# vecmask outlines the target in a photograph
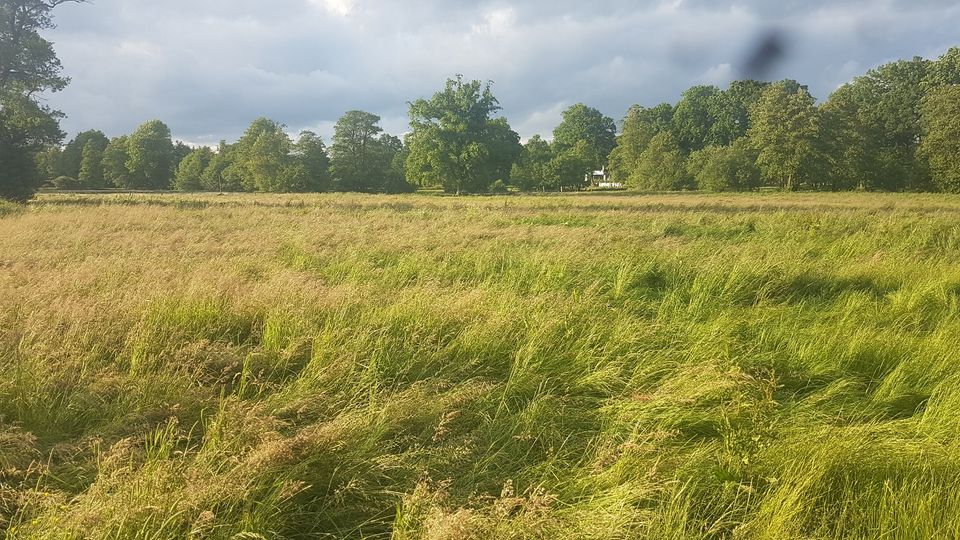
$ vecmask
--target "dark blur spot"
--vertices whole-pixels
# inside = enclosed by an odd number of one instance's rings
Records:
[[[774,70],[778,64],[786,58],[788,50],[787,39],[783,32],[779,30],[771,30],[761,35],[747,56],[740,69],[742,78],[762,80],[766,78],[770,72]]]

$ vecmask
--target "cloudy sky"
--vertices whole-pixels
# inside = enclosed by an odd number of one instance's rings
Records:
[[[310,128],[328,137],[337,118],[348,109],[362,109],[381,115],[388,132],[405,133],[407,101],[432,94],[454,73],[495,82],[494,91],[512,125],[524,137],[552,131],[565,107],[582,101],[619,120],[630,105],[675,101],[687,86],[706,83],[724,85],[737,76],[760,37],[776,30],[784,34],[788,55],[767,76],[772,79],[795,78],[809,85],[816,97],[825,98],[837,86],[881,62],[918,55],[935,58],[960,41],[960,4],[952,0],[415,0],[94,0],[87,4],[66,4],[54,14],[59,28],[48,33],[73,81],[69,89],[49,97],[49,103],[69,115],[62,125],[69,134],[96,127],[111,136],[127,133],[144,120],[159,118],[168,123],[177,138],[200,144],[235,139],[255,116],[268,116],[287,124],[291,133]]]

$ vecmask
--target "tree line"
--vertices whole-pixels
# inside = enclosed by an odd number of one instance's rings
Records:
[[[401,192],[415,189],[404,181],[402,162],[403,143],[397,138],[382,133],[377,115],[351,110],[337,124],[333,143],[329,149],[316,133],[304,130],[295,141],[285,131],[285,126],[266,117],[254,120],[239,140],[232,144],[222,141],[216,150],[206,147],[191,148],[183,143],[173,141],[168,126],[157,119],[144,123],[131,134],[109,139],[100,131],[94,130],[81,133],[63,147],[49,147],[38,155],[38,164],[43,174],[58,189],[99,189],[207,191],[292,192],[355,191],[376,192]]]
[[[536,135],[523,144],[504,116],[489,83],[452,78],[432,98],[416,100],[409,105],[410,131],[402,138],[383,132],[378,115],[362,111],[348,111],[336,124],[329,147],[316,133],[304,131],[294,140],[278,121],[257,118],[236,142],[197,148],[173,141],[169,127],[159,120],[147,121],[130,134],[110,139],[98,130],[83,132],[64,145],[57,120],[63,115],[44,106],[34,97],[40,92],[61,90],[68,83],[50,44],[38,32],[51,27],[50,10],[68,0],[8,0],[0,8],[0,36],[0,197],[24,200],[42,183],[62,189],[116,188],[142,190],[298,192],[350,191],[395,193],[430,187],[453,193],[577,190],[589,187],[593,170],[608,170],[612,181],[631,189],[653,191],[682,190],[741,191],[772,187],[788,190],[960,191],[960,48],[953,48],[936,61],[916,58],[883,65],[839,88],[820,105],[805,86],[793,79],[772,83],[749,80],[735,81],[727,89],[697,85],[683,93],[678,103],[631,107],[619,123],[583,103],[566,109],[550,140]]]

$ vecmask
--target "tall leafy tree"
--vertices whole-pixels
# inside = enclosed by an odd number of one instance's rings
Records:
[[[548,165],[553,158],[553,151],[549,143],[539,135],[535,135],[525,144],[519,157],[511,172],[511,182],[522,191],[543,190],[552,189],[552,183]]]
[[[922,124],[924,136],[919,155],[927,161],[937,187],[941,190],[954,193],[960,193],[960,85],[950,85],[935,89],[924,99],[922,107]]]
[[[750,124],[749,114],[753,107],[759,100],[769,83],[752,80],[739,80],[732,83],[726,90],[714,95],[709,104],[709,114],[711,125],[706,137],[707,142],[711,145],[726,146],[743,137],[747,134]]]
[[[110,140],[99,130],[89,130],[79,133],[64,146],[62,152],[58,170],[54,172],[54,176],[67,176],[75,178],[79,177],[83,159],[83,154],[88,144],[92,144],[94,148],[103,153]]]
[[[304,191],[317,192],[329,191],[330,187],[330,160],[328,156],[326,147],[321,137],[312,131],[302,131],[293,148],[293,154],[296,165],[301,169],[304,176]]]
[[[199,191],[203,189],[203,174],[214,157],[213,151],[207,147],[199,147],[191,152],[179,162],[174,179],[173,188],[179,191]]]
[[[390,163],[385,163],[385,154],[389,147],[383,144],[383,129],[379,124],[381,119],[376,114],[355,110],[346,113],[336,123],[330,152],[331,172],[338,189],[345,191],[376,191],[378,186],[384,183],[385,175],[390,171]]]
[[[683,93],[682,100],[677,104],[673,119],[673,129],[675,137],[682,151],[687,153],[699,150],[711,143],[710,136],[716,122],[721,95],[720,90],[713,86],[694,86]]]
[[[638,105],[630,108],[622,122],[621,132],[616,141],[616,145],[610,155],[609,162],[610,171],[614,180],[625,184],[629,182],[629,177],[636,168],[641,155],[655,135],[670,128],[673,109],[669,104],[663,104],[651,110]]]
[[[819,176],[824,172],[823,165],[824,157],[820,143],[820,117],[813,98],[804,87],[797,88],[789,82],[779,82],[766,89],[752,112],[749,134],[751,144],[758,154],[757,164],[765,179],[787,190],[793,190],[820,181]]]
[[[580,139],[574,146],[567,146],[554,143],[553,148],[554,157],[546,164],[547,177],[551,186],[561,191],[580,190],[588,185],[587,176],[595,166],[595,149],[586,139]]]
[[[127,168],[129,172],[130,188],[139,189],[155,189],[159,190],[168,189],[171,185],[175,162],[174,148],[169,127],[159,120],[152,120],[140,125],[130,136],[128,142],[128,153]]]
[[[51,15],[57,6],[72,0],[4,0],[0,5],[0,198],[22,201],[31,197],[41,181],[36,157],[45,148],[59,143],[63,137],[58,121],[62,114],[38,102],[35,97],[43,91],[55,92],[64,89],[69,81],[61,74],[62,68],[51,43],[43,38],[39,33],[54,26]]]
[[[868,188],[888,190],[917,190],[930,188],[929,174],[916,155],[921,135],[920,107],[924,94],[924,86],[930,67],[930,62],[920,58],[889,63],[871,70],[866,75],[857,78],[842,89],[842,95],[838,98],[850,103],[857,111],[857,116],[868,144],[863,150],[867,152],[864,163],[870,169],[863,171]]]
[[[828,158],[829,172],[826,176],[831,190],[851,189],[866,190],[882,189],[875,172],[879,169],[877,160],[880,154],[879,139],[873,127],[865,120],[856,95],[857,88],[848,84],[836,90],[820,108],[821,120],[821,142]]]
[[[106,145],[101,146],[100,141],[91,140],[84,145],[82,153],[81,166],[79,172],[78,179],[83,187],[89,189],[102,189],[105,185],[105,181],[103,165],[104,150],[106,149]]]
[[[285,125],[266,118],[258,118],[252,122],[233,150],[233,159],[231,165],[225,169],[223,174],[233,183],[237,178],[245,191],[273,192],[302,191],[299,178],[291,177],[293,161],[291,156],[292,148],[292,141],[285,131]]]
[[[62,149],[58,146],[49,146],[37,154],[36,159],[39,177],[42,182],[49,181],[61,175],[63,156]]]
[[[586,143],[587,158],[590,162],[589,168],[599,168],[607,164],[608,158],[616,145],[616,125],[613,119],[606,116],[596,109],[580,103],[570,107],[562,113],[563,118],[561,123],[554,129],[554,142],[560,152],[573,148],[582,141]]]
[[[416,187],[408,183],[405,176],[405,160],[408,151],[400,138],[389,134],[382,134],[375,146],[377,151],[376,156],[376,170],[380,171],[376,188],[378,192],[391,193],[404,193],[416,191]]]
[[[410,105],[411,132],[408,137],[407,177],[422,186],[442,186],[446,191],[458,194],[484,192],[510,168],[504,165],[518,155],[520,149],[519,136],[511,130],[505,120],[494,119],[492,115],[501,109],[492,92],[490,83],[484,84],[479,81],[466,82],[459,76],[446,82],[445,88],[428,100],[420,99]]]
[[[633,188],[648,191],[664,191],[690,189],[692,183],[687,171],[682,150],[672,133],[664,132],[654,136],[639,158],[636,168],[631,175],[629,185]]]
[[[178,140],[174,142],[172,157],[172,170],[174,175],[181,161],[187,156],[192,153],[194,149],[182,141]]]
[[[756,165],[756,155],[746,138],[740,138],[731,145],[727,146],[709,146],[690,155],[687,161],[687,168],[695,184],[697,189],[716,192],[733,191],[745,191],[758,188],[761,183],[760,172]]]
[[[201,186],[204,190],[221,192],[226,191],[241,191],[242,187],[238,177],[232,176],[226,172],[232,167],[234,160],[234,147],[226,143],[226,141],[221,141],[215,154],[211,159],[208,165],[201,175]]]
[[[127,164],[129,160],[129,136],[121,136],[110,140],[104,151],[102,162],[102,166],[106,185],[119,188],[132,188],[133,184]]]

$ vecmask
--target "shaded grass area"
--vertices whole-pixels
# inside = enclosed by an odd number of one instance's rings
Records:
[[[960,297],[960,199],[936,196],[826,195],[505,197],[468,199],[408,196],[149,196],[45,195],[29,208],[0,212],[0,529],[10,538],[676,538],[954,538],[960,536],[960,454],[958,444]]]

